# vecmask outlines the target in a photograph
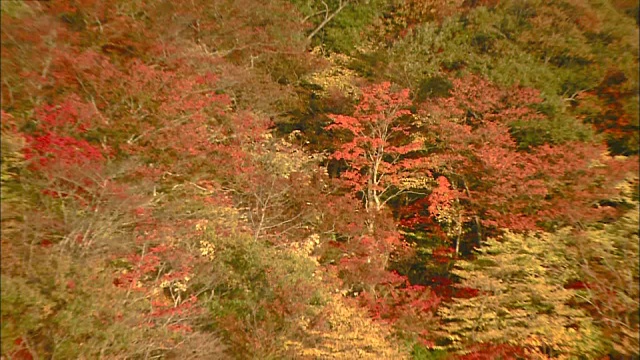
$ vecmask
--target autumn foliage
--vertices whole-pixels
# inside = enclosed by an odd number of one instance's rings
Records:
[[[638,244],[638,192],[636,81],[628,51],[628,6],[617,2],[599,7],[581,0],[536,5],[511,1],[328,1],[322,4],[299,1],[44,1],[2,1],[2,153],[2,262],[2,358],[253,359],[552,358],[638,356]]]
[[[340,132],[349,139],[338,146],[340,148],[331,155],[336,160],[344,160],[350,168],[341,174],[340,178],[357,193],[361,194],[367,211],[371,210],[380,211],[387,202],[400,194],[400,180],[421,166],[421,163],[406,156],[412,152],[420,149],[421,144],[410,137],[408,121],[411,114],[408,108],[411,104],[408,89],[392,92],[390,83],[383,83],[362,89],[362,97],[355,110],[353,115],[330,115],[333,123],[325,129]]]

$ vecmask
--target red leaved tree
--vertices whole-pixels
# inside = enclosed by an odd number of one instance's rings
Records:
[[[334,131],[343,141],[331,157],[336,160],[343,161],[348,165],[348,169],[340,174],[340,182],[351,190],[352,194],[361,198],[365,207],[364,220],[365,225],[357,241],[349,241],[350,254],[358,254],[341,259],[341,266],[350,274],[366,272],[367,283],[379,284],[382,278],[386,277],[386,269],[390,254],[402,244],[401,240],[389,218],[383,210],[386,203],[403,192],[400,181],[420,165],[417,161],[408,157],[411,152],[420,148],[420,144],[410,137],[407,119],[411,114],[408,108],[411,104],[408,90],[393,91],[390,83],[386,82],[362,88],[362,97],[352,116],[344,115],[329,115],[334,122],[325,128]],[[356,227],[362,218],[358,218],[352,225]],[[364,263],[358,265],[359,260]]]
[[[422,145],[410,137],[409,126],[406,120],[412,113],[407,109],[411,104],[408,88],[393,93],[390,82],[363,87],[361,100],[352,116],[344,115],[329,115],[334,122],[325,128],[338,131],[347,135],[348,141],[342,143],[331,157],[336,160],[344,160],[350,167],[340,175],[345,183],[362,197],[367,213],[372,209],[379,213],[387,202],[396,197],[403,191],[399,181],[425,163],[407,156],[411,153],[419,149]]]
[[[421,141],[410,132],[412,116],[409,107],[411,103],[408,89],[394,91],[390,82],[363,87],[361,100],[352,115],[329,115],[334,122],[325,128],[334,131],[343,140],[331,157],[335,160],[343,161],[348,167],[340,176],[339,183],[352,191],[347,197],[360,197],[365,209],[360,218],[356,208],[351,215],[341,216],[341,220],[352,219],[345,232],[356,236],[352,240],[334,244],[343,252],[338,265],[339,273],[345,284],[350,286],[353,295],[359,296],[360,303],[368,308],[374,318],[390,322],[401,332],[411,332],[429,323],[439,299],[425,288],[411,286],[406,277],[389,270],[389,260],[407,250],[406,244],[398,232],[389,213],[384,210],[386,204],[406,191],[407,187],[403,180],[431,175],[427,169],[427,158],[420,157]],[[428,337],[426,331],[419,336],[425,342]],[[359,227],[363,218],[365,226]]]
[[[530,230],[602,219],[615,211],[611,206],[598,206],[616,193],[615,185],[635,169],[631,161],[619,161],[605,155],[605,147],[591,142],[570,142],[532,146],[525,150],[520,148],[512,126],[516,120],[530,125],[547,118],[534,108],[543,101],[534,90],[523,88],[503,90],[480,78],[473,77],[455,79],[451,97],[429,102],[425,116],[431,146],[430,160],[433,172],[444,176],[461,190],[456,196],[471,227],[476,227],[476,234],[472,234],[478,241],[498,229],[509,229],[517,231]],[[422,205],[429,206],[429,214],[437,218],[440,212],[430,200]]]

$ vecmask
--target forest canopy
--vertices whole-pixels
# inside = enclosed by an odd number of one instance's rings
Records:
[[[636,359],[640,356],[639,181],[640,122],[638,56],[640,6],[628,0],[267,0],[1,1],[1,358],[11,359]]]

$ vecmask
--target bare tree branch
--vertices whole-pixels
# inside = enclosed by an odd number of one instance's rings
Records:
[[[328,23],[339,13],[349,4],[349,0],[344,1],[344,2],[341,0],[338,8],[330,15],[325,18],[325,20],[316,27],[307,38],[307,40],[311,40],[324,26]]]

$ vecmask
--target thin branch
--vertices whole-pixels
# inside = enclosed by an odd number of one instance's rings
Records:
[[[332,14],[325,18],[325,20],[320,24],[312,32],[307,38],[308,42],[309,41],[328,23],[340,12],[349,4],[348,0],[344,2],[341,1],[339,7]]]
[[[9,106],[13,106],[14,105],[14,101],[13,92],[11,87],[8,82],[6,78],[4,79],[3,80],[4,84],[6,85],[9,93],[9,98],[10,102]]]
[[[329,12],[328,5],[323,0],[323,4],[325,5],[325,10],[321,10],[315,13],[309,15],[304,18],[301,22],[303,23],[307,21],[311,18],[321,14],[325,14],[325,20],[327,17]]]

